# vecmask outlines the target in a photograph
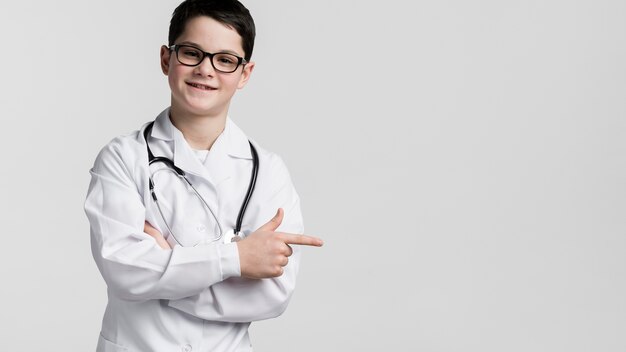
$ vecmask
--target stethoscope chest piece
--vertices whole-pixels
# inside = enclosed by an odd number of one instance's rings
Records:
[[[237,235],[233,232],[235,231],[231,229],[224,234],[223,239],[224,243],[228,243],[235,242],[239,241],[243,239],[240,231]]]

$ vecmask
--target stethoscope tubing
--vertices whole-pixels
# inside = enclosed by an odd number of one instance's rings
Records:
[[[154,120],[144,129],[144,135],[148,156],[148,165],[159,162],[163,163],[173,171],[188,184],[209,210],[216,221],[220,234],[217,238],[213,239],[212,242],[218,241],[223,237],[224,233],[219,220],[211,208],[189,180],[187,179],[185,171],[176,166],[172,160],[161,156],[155,157],[151,150],[148,142],[148,138],[153,126]],[[240,235],[242,223],[246,211],[255,188],[258,176],[259,164],[259,159],[257,151],[250,140],[248,141],[253,159],[253,164],[250,181],[244,200],[239,211],[234,231],[234,235]],[[178,244],[183,245],[175,236],[168,224],[160,207],[158,199],[154,190],[154,183],[151,175],[149,178],[149,187],[151,195],[164,222],[166,227]]]
[[[250,149],[253,159],[253,165],[252,172],[248,189],[246,196],[243,202],[237,218],[236,225],[234,230],[234,234],[237,235],[240,233],[244,214],[247,208],[254,189],[256,184],[258,174],[259,164],[259,160],[257,152],[255,148],[249,140]]]

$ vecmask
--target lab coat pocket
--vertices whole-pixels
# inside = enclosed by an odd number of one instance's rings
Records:
[[[97,352],[131,352],[128,348],[114,343],[106,339],[100,334],[99,337],[97,347]]]

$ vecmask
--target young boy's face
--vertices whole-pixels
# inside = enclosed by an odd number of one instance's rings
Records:
[[[245,65],[240,65],[234,73],[223,73],[215,70],[207,56],[198,66],[192,67],[183,65],[176,59],[176,53],[163,46],[161,50],[161,66],[163,71],[168,77],[172,99],[172,110],[183,114],[195,116],[226,116],[230,101],[236,90],[244,87],[249,78],[254,66],[252,62]],[[207,16],[200,16],[189,20],[182,35],[175,41],[177,45],[183,44],[195,46],[206,52],[213,53],[228,52],[244,58],[244,55],[240,35],[233,29]],[[204,88],[197,88],[199,84]]]

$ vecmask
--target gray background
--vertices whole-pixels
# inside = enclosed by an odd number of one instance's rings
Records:
[[[250,83],[235,99],[230,115],[250,136],[285,158],[301,196],[307,232],[325,238],[325,248],[305,250],[299,285],[288,310],[281,318],[254,324],[251,331],[256,351],[626,351],[626,138],[626,3],[622,1],[286,1],[246,0],[259,28],[254,60],[258,63]],[[90,255],[88,223],[82,209],[89,178],[88,172],[99,149],[116,135],[128,133],[154,117],[169,103],[168,85],[158,66],[159,46],[166,42],[169,18],[178,1],[3,1],[0,5],[2,139],[1,211],[2,217],[0,351],[93,351],[106,301],[105,286]]]

